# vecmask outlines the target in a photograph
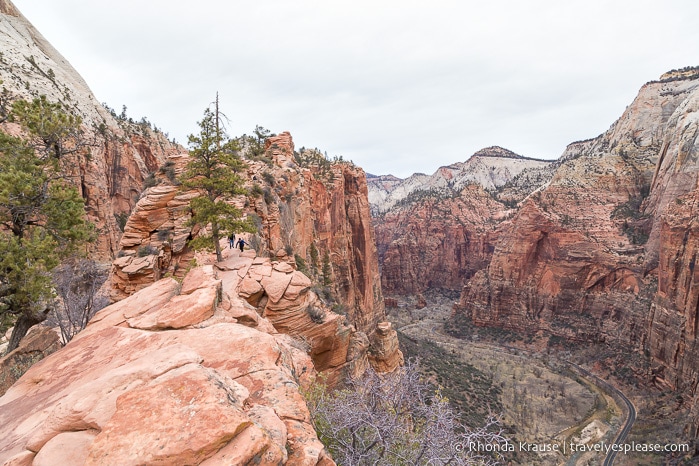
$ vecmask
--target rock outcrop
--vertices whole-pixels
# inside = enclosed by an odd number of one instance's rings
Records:
[[[336,310],[343,310],[359,331],[371,333],[378,322],[386,320],[378,270],[378,259],[369,209],[365,177],[362,170],[348,163],[333,163],[296,153],[289,132],[267,139],[264,160],[248,158],[244,180],[252,194],[235,198],[231,202],[256,221],[260,233],[247,239],[262,253],[303,271],[318,281],[324,282],[328,299],[335,302]],[[113,263],[113,299],[121,299],[167,274],[180,276],[193,256],[185,244],[199,232],[186,224],[192,215],[188,203],[198,193],[181,191],[162,174],[156,174],[160,184],[145,191],[127,222],[120,244],[119,258]],[[187,161],[186,155],[175,155],[167,162],[175,174],[180,174]]]
[[[285,132],[267,139],[265,155],[274,162],[270,166],[251,161],[247,178],[258,181],[271,196],[263,196],[254,201],[254,214],[260,217],[265,248],[278,257],[300,258],[309,274],[318,277],[322,275],[336,302],[345,309],[351,321],[359,330],[370,333],[385,316],[378,265],[378,258],[368,199],[368,191],[364,171],[350,163],[341,161],[331,162],[318,152],[306,150],[296,153],[291,135]],[[324,273],[326,262],[330,266]]]
[[[453,197],[432,196],[428,195],[423,199],[404,205],[394,207],[386,213],[374,218],[381,271],[381,276],[384,293],[390,296],[419,293],[429,289],[439,288],[457,290],[474,274],[487,266],[492,255],[497,237],[497,225],[507,217],[509,210],[501,203],[497,201],[480,186],[470,185]]]
[[[333,464],[316,436],[299,389],[311,380],[315,371],[311,359],[294,338],[276,332],[270,322],[236,294],[246,280],[269,268],[275,285],[282,281],[273,271],[291,276],[286,290],[266,282],[271,296],[282,301],[300,293],[305,287],[302,278],[268,261],[258,261],[248,253],[242,257],[231,256],[216,269],[212,265],[192,269],[181,283],[167,277],[99,312],[87,327],[66,346],[32,367],[0,400],[0,464],[298,464]]]
[[[164,134],[155,130],[146,120],[136,123],[126,118],[117,118],[117,114],[100,104],[80,75],[59,52],[52,47],[9,0],[4,0],[0,8],[0,80],[10,99],[32,99],[44,94],[51,102],[59,102],[82,118],[83,141],[84,149],[78,154],[72,155],[70,176],[85,199],[88,217],[97,227],[100,232],[95,252],[103,259],[110,260],[116,253],[121,232],[117,218],[125,218],[135,205],[148,173],[156,171],[168,156],[183,151],[181,147],[168,141]],[[9,131],[5,122],[3,130]]]
[[[266,161],[247,159],[246,183],[252,194],[235,198],[230,201],[257,222],[260,234],[244,236],[264,257],[256,257],[252,249],[241,254],[237,249],[224,249],[225,255],[241,261],[224,266],[220,274],[233,274],[241,279],[235,291],[258,311],[235,316],[243,323],[256,323],[258,314],[277,331],[301,338],[308,346],[316,369],[326,375],[330,384],[363,374],[368,364],[367,349],[379,322],[384,321],[384,311],[366,192],[362,171],[348,164],[337,164],[320,167],[306,161],[307,168],[299,168],[294,158],[293,140],[287,132],[267,140]],[[113,300],[120,300],[168,275],[181,280],[195,254],[187,246],[187,241],[198,234],[197,227],[187,226],[191,215],[189,201],[198,194],[193,191],[182,191],[161,174],[157,178],[161,183],[147,190],[126,223],[118,259],[114,259],[111,282]],[[377,366],[394,368],[402,356],[397,346],[397,337],[394,332],[382,339],[392,341],[394,353],[381,353],[374,358]],[[187,162],[187,156],[169,158],[167,166],[176,174],[181,173]],[[205,254],[195,257],[199,265],[211,260]],[[255,197],[254,192],[263,191],[264,196]],[[321,257],[327,258],[327,264],[321,264]],[[345,317],[331,311],[344,311]]]

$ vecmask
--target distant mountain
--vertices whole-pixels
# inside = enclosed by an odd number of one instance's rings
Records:
[[[537,173],[531,177],[521,177],[521,180],[528,179],[537,180],[540,184],[532,188],[529,193],[550,179],[540,173],[552,173],[553,161],[524,157],[502,147],[493,146],[476,151],[468,160],[441,167],[431,175],[416,173],[405,179],[401,179],[391,175],[367,177],[370,204],[375,215],[384,213],[417,191],[433,191],[458,192],[468,185],[476,184],[489,191],[496,191],[522,175]]]

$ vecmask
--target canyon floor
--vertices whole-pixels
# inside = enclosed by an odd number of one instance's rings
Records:
[[[543,335],[522,336],[500,329],[474,327],[455,338],[444,329],[451,314],[451,306],[459,297],[448,293],[430,292],[425,295],[427,306],[416,310],[416,298],[399,298],[397,308],[389,309],[389,318],[399,333],[402,348],[407,357],[419,357],[424,372],[464,414],[464,421],[476,425],[491,412],[500,413],[501,422],[519,450],[519,442],[540,446],[576,443],[612,444],[627,415],[620,398],[601,386],[606,381],[631,399],[639,414],[626,443],[677,443],[682,441],[682,425],[678,420],[686,413],[681,401],[667,391],[645,386],[637,376],[638,369],[626,368],[607,362],[615,359],[614,349],[599,345],[563,346]],[[565,452],[546,452],[520,451],[505,453],[505,459],[515,464],[568,465],[586,465],[603,464],[605,453],[571,453],[568,447]],[[685,458],[636,453],[617,455],[614,465],[694,464]],[[643,364],[638,361],[628,361],[635,368]],[[601,378],[584,374],[585,368]]]

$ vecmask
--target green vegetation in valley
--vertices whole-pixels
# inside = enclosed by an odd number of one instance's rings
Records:
[[[500,388],[494,385],[491,377],[472,365],[462,362],[457,355],[453,354],[434,343],[426,340],[415,340],[399,332],[400,347],[406,358],[416,357],[420,359],[421,371],[432,383],[441,387],[443,395],[450,401],[460,415],[463,423],[470,426],[482,425],[492,412],[502,412]]]

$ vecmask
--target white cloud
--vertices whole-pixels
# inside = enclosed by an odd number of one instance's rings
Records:
[[[594,136],[605,130],[632,100],[641,84],[670,69],[695,64],[699,32],[692,22],[699,12],[696,1],[527,1],[332,1],[239,1],[205,0],[198,3],[154,0],[147,1],[91,2],[84,0],[14,0],[19,9],[82,74],[99,99],[118,109],[125,103],[134,118],[145,116],[182,142],[218,90],[235,134],[251,131],[257,123],[276,131],[291,130],[297,145],[311,146],[350,158],[370,172],[407,175],[415,171],[431,172],[441,165],[463,160],[483,146],[500,145],[527,156],[558,157],[568,142]]]

